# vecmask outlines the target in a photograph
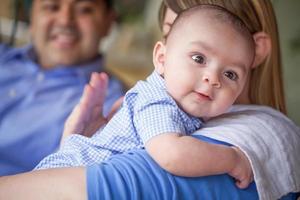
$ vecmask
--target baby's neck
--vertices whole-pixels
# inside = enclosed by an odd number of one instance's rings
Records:
[[[208,121],[211,117],[201,117],[201,118],[204,122]]]

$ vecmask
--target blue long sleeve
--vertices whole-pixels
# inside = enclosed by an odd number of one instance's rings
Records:
[[[108,161],[98,165],[87,167],[87,175],[88,195],[89,199],[173,199],[215,199],[226,199],[258,199],[258,196],[255,183],[252,183],[246,190],[241,190],[236,187],[233,179],[227,175],[222,175],[202,177],[192,178],[180,177],[172,175],[159,167],[151,157],[147,154],[145,150],[136,150],[120,155],[112,156]]]
[[[225,174],[221,175],[191,178],[174,176],[164,170],[157,165],[153,159],[149,156],[145,150],[134,150],[126,153],[113,156],[105,162],[87,167],[87,183],[88,199],[93,200],[97,200],[120,199],[124,200],[128,199],[132,200],[137,199],[150,200],[179,199],[181,200],[186,199],[191,200],[195,199],[216,200],[220,199],[225,200],[235,200],[239,199],[246,200],[253,200],[258,199],[258,195],[255,183],[253,181],[247,189],[241,190],[236,187],[234,181],[230,176]],[[282,200],[296,200],[300,195],[299,193],[290,193],[280,199]],[[229,144],[198,135],[197,138],[208,142],[229,145]]]

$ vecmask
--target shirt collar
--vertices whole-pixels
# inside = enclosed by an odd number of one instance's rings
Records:
[[[150,76],[148,76],[147,81],[152,84],[162,89],[166,90],[165,81],[163,77],[156,71],[154,70]]]
[[[43,73],[52,74],[75,74],[81,78],[87,79],[84,81],[88,81],[92,72],[100,72],[104,70],[103,63],[103,57],[100,53],[97,57],[89,62],[87,62],[83,64],[69,66],[65,66],[61,65],[62,66],[57,66],[54,68],[50,70],[43,70],[37,62],[37,58],[36,53],[32,45],[28,45],[20,49],[19,53],[19,57],[20,56],[29,61],[37,68],[37,70],[45,72]]]

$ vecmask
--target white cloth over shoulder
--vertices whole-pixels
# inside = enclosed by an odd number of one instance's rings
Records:
[[[278,199],[282,196],[290,192],[295,192],[300,191],[300,128],[284,115],[277,111],[269,107],[252,105],[234,105],[230,112],[215,118],[205,123],[204,127],[195,133],[226,142],[239,147],[247,156],[251,163],[260,200]]]

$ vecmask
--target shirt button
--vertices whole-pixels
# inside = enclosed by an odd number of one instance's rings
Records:
[[[16,96],[16,90],[14,89],[10,89],[9,92],[9,97],[11,97],[12,98]]]
[[[37,78],[36,78],[38,82],[42,82],[44,79],[45,78],[43,73],[38,73],[37,76]]]

